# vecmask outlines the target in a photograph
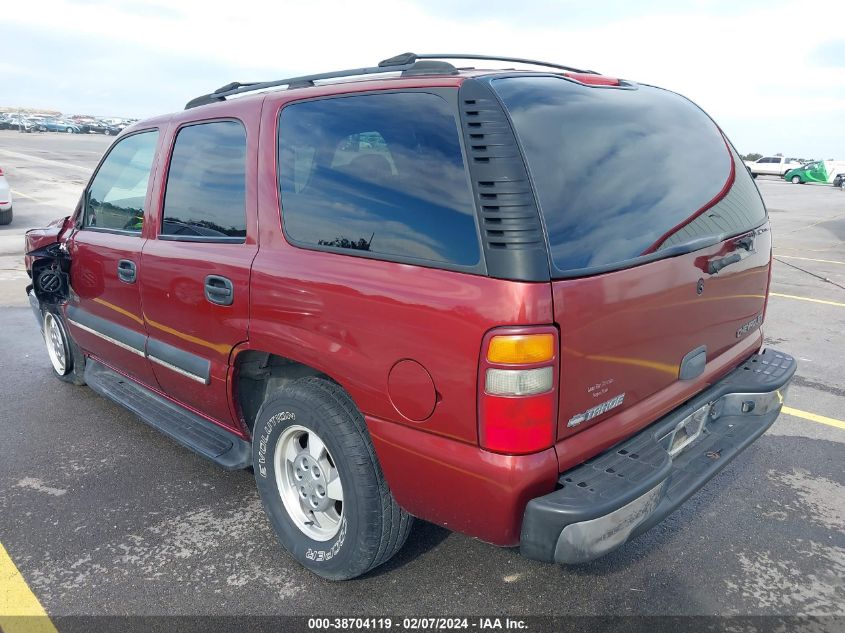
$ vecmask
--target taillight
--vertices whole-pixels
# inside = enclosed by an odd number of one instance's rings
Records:
[[[1,167],[0,170],[0,176],[3,176],[4,174],[4,173]]]
[[[483,340],[479,371],[478,397],[479,433],[480,446],[491,451],[510,454],[525,454],[550,448],[555,441],[558,379],[558,335],[554,326],[537,327],[503,328],[489,332]]]

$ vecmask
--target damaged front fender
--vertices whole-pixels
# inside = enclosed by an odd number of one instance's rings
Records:
[[[66,302],[69,297],[70,287],[69,273],[71,260],[64,243],[63,236],[72,225],[69,217],[56,221],[44,228],[29,230],[26,235],[26,249],[25,261],[28,272],[32,280],[32,285],[27,287],[28,296],[31,290],[40,307],[57,306]]]

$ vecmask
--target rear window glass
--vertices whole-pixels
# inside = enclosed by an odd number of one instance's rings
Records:
[[[608,269],[671,246],[682,246],[679,234],[691,239],[739,233],[759,225],[765,218],[765,209],[745,169],[737,170],[733,190],[697,220],[690,219],[718,197],[731,177],[732,153],[715,124],[696,105],[671,92],[642,85],[634,89],[610,89],[587,87],[557,77],[510,77],[491,82],[509,112],[527,161],[545,222],[553,264],[559,273]]]
[[[445,99],[429,93],[393,93],[314,100],[292,104],[281,110],[279,130],[279,173],[283,221],[286,234],[296,243],[391,259],[411,259],[465,266],[478,264],[480,255],[472,195],[465,170],[455,117]]]

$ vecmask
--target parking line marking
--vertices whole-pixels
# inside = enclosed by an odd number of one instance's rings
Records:
[[[771,292],[770,295],[779,297],[799,300],[818,303],[836,306],[839,307],[845,307],[845,303],[826,300],[804,297],[781,293]]]
[[[91,174],[95,168],[89,168],[67,162],[48,159],[3,149],[0,149],[0,153],[14,159],[21,159],[32,162],[76,170],[87,174]]]
[[[778,257],[801,260],[806,261],[810,261],[822,263],[828,263],[841,265],[845,265],[845,262],[841,261],[832,260],[824,259],[819,259],[796,256],[793,256],[777,254]]]
[[[820,224],[832,221],[839,218],[843,216],[843,214],[839,214],[829,218],[824,218],[817,221],[813,223],[785,232],[787,234],[795,233],[796,232],[817,226]]]
[[[5,633],[58,633],[46,612],[23,578],[1,543],[0,546],[0,629]]]
[[[43,201],[39,199],[23,193],[19,191],[12,189],[11,191],[15,196],[19,196],[39,203],[43,203]]]
[[[841,429],[845,430],[845,421],[843,421],[796,409],[786,406],[782,406],[782,412],[788,415],[835,427]]]
[[[827,247],[823,248],[815,249],[796,247],[792,247],[780,246],[779,249],[783,249],[787,250],[798,251],[806,253],[816,253],[827,252],[838,248],[845,244],[845,240],[841,240]]]

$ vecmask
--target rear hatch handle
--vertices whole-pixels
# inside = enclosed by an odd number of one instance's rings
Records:
[[[739,262],[755,252],[754,241],[755,236],[752,234],[739,238],[733,242],[736,250],[724,256],[709,260],[707,270],[708,274],[716,274],[726,267]]]

